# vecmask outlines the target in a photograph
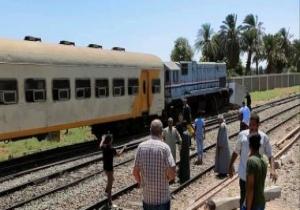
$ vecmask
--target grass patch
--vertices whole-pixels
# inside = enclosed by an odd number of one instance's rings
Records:
[[[3,161],[12,158],[14,158],[40,151],[42,151],[58,147],[74,144],[79,143],[84,141],[88,141],[93,139],[93,135],[91,134],[91,130],[89,126],[84,127],[71,129],[69,129],[68,134],[65,134],[65,130],[61,131],[61,140],[59,141],[54,141],[56,140],[51,141],[49,140],[39,141],[35,138],[30,138],[19,141],[6,143],[2,142],[0,142],[0,161]]]
[[[250,93],[252,101],[254,102],[258,102],[267,101],[278,98],[286,97],[292,94],[299,93],[300,93],[300,86],[292,86],[294,87],[282,88],[276,88],[271,90],[263,91],[258,91],[252,92]]]

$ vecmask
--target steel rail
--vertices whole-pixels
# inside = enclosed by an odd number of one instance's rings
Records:
[[[28,186],[34,185],[38,183],[40,183],[47,180],[52,179],[61,175],[67,172],[73,171],[86,166],[102,160],[102,156],[92,160],[67,168],[42,177],[37,178],[33,180],[29,180],[28,182],[20,184],[11,188],[10,188],[0,191],[0,196],[3,196],[14,192],[22,189]],[[138,141],[137,143],[133,143],[128,150],[135,149],[140,142]],[[205,149],[206,152],[209,148],[210,149],[215,146],[214,144],[209,146]],[[193,153],[190,158],[192,158],[196,156],[196,153]],[[124,164],[128,162],[127,160],[122,162],[124,163]],[[133,162],[133,158],[129,160]],[[99,152],[98,151],[95,155],[99,154]],[[119,166],[123,164],[118,164],[118,166]],[[97,174],[96,172],[95,175]]]
[[[201,177],[206,174],[214,168],[214,165],[212,165],[206,169],[192,178],[175,189],[171,191],[172,195],[177,193]],[[125,194],[137,187],[137,182],[133,184],[118,191],[112,195],[112,199],[116,199],[118,197],[123,194]],[[103,199],[88,207],[84,209],[87,210],[91,210],[98,209],[103,206],[107,203],[107,198],[103,198]],[[298,112],[294,114],[285,120],[278,123],[266,131],[266,133],[269,133],[277,128],[284,123],[290,120],[300,113]],[[289,111],[294,108],[299,106],[300,104],[298,104],[294,106],[275,114],[261,121],[261,123],[274,118],[277,116]],[[204,151],[206,151],[211,148],[212,148],[217,144],[212,144],[204,149]],[[238,135],[239,131],[229,136],[229,138],[232,138]],[[190,158],[196,156],[196,152],[190,156]]]
[[[40,152],[11,160],[0,162],[0,169],[1,173],[0,178],[0,183],[16,177],[39,170],[47,168],[53,166],[61,164],[96,155],[100,152],[96,151],[95,153],[91,148],[97,148],[97,141],[92,141],[88,142],[80,143],[57,148],[46,151]],[[279,105],[283,103],[286,103],[300,96],[299,94],[280,99],[261,105],[255,107],[252,109],[256,109],[262,107],[267,107],[275,105]],[[233,116],[226,118],[228,123],[234,122],[236,114],[230,114]],[[82,153],[79,151],[85,151],[83,154],[78,156],[69,158],[69,156],[73,156],[74,153],[78,154],[77,152]],[[217,119],[213,119],[207,124],[217,123]],[[213,126],[215,127],[207,128],[207,132],[217,128],[217,126]],[[56,160],[61,158],[65,154],[64,160],[56,161]],[[36,166],[37,165],[39,166],[30,169],[26,169],[32,166]],[[144,137],[145,135],[138,134],[139,137]],[[28,161],[23,162],[24,159]],[[64,151],[65,148],[68,151]],[[90,152],[87,155],[86,152]],[[266,110],[264,109],[259,111]],[[41,156],[42,158],[38,158]]]
[[[196,198],[193,204],[186,209],[188,210],[195,210],[203,206],[206,202],[206,201],[214,196],[222,190],[233,182],[238,178],[238,175],[237,174],[231,178],[227,178],[219,183],[215,185],[208,190],[206,191]],[[300,134],[297,129],[291,132],[291,135],[295,135],[294,136],[288,144],[279,151],[278,151],[274,157],[274,159],[277,159],[291,147],[295,142],[299,140]],[[291,136],[287,136],[281,141],[286,141]],[[300,113],[298,113],[293,116],[295,116]],[[297,133],[296,135],[294,134]]]

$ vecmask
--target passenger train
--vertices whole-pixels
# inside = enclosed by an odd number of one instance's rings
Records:
[[[111,50],[107,50],[96,44],[91,44],[87,47],[75,47],[75,43],[63,41],[58,44],[50,44],[42,43],[41,39],[28,36],[23,40],[10,40],[0,39],[0,140],[17,139],[32,136],[42,139],[48,133],[60,130],[83,126],[92,126],[92,132],[98,137],[102,134],[110,131],[115,134],[139,132],[154,117],[165,118],[175,110],[179,110],[182,105],[181,98],[186,97],[194,112],[201,108],[217,107],[228,102],[228,91],[226,87],[226,67],[224,63],[172,62],[163,63],[159,57],[147,54],[128,52],[123,48],[116,47]]]

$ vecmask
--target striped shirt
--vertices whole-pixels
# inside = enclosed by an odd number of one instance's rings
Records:
[[[142,178],[141,182],[141,186],[143,189],[143,200],[146,204],[157,205],[165,203],[170,200],[170,196],[169,185],[166,173],[167,168],[176,166],[168,145],[159,139],[155,139],[152,137],[151,139],[140,144],[137,150],[135,161],[135,167],[139,168]]]

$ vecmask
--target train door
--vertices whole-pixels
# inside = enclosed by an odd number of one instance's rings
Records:
[[[142,88],[141,95],[141,106],[140,108],[141,112],[148,112],[150,107],[150,88],[150,76],[149,71],[145,70],[143,70],[141,76],[141,84]]]

